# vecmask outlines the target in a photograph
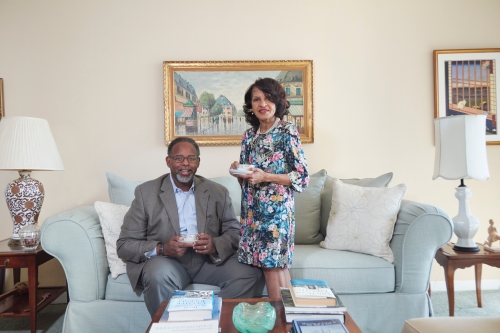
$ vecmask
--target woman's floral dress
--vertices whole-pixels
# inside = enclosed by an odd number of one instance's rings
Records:
[[[297,129],[292,123],[281,120],[265,134],[259,134],[252,127],[243,134],[240,160],[240,164],[251,164],[267,173],[278,174],[288,174],[292,184],[288,186],[271,183],[261,183],[253,185],[243,181],[240,227],[240,238],[238,254],[238,260],[243,263],[266,268],[287,268],[291,267],[294,244],[295,222],[293,191],[301,192],[308,185],[309,177],[306,161]]]

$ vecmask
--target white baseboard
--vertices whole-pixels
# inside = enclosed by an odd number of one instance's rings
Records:
[[[476,285],[474,280],[461,280],[459,281],[454,281],[454,287],[455,291],[476,291]],[[500,280],[481,280],[481,290],[495,290],[500,289]],[[431,281],[431,291],[446,291],[446,285],[445,281]]]

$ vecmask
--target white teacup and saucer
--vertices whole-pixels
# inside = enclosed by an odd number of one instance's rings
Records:
[[[253,171],[254,166],[250,164],[239,164],[237,169],[229,169],[229,171],[231,174],[238,175],[251,174]]]
[[[192,243],[196,241],[198,237],[198,234],[181,234],[182,239],[177,240],[180,242],[187,243]]]

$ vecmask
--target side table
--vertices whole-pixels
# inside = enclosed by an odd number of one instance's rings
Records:
[[[457,268],[463,269],[471,266],[475,266],[476,297],[477,296],[478,307],[482,307],[481,294],[481,284],[482,264],[486,264],[492,266],[500,268],[500,253],[495,253],[484,250],[484,246],[480,244],[477,244],[480,250],[479,252],[470,252],[456,251],[453,249],[454,243],[448,243],[441,248],[436,252],[435,259],[444,269],[449,305],[449,316],[454,316],[454,273]]]
[[[30,327],[31,333],[36,333],[36,327],[37,313],[67,290],[67,286],[51,287],[38,287],[38,266],[54,258],[44,251],[40,245],[35,251],[27,251],[20,247],[12,247],[8,245],[9,239],[0,241],[0,266],[13,269],[14,284],[20,281],[20,268],[28,268],[28,287],[29,292],[23,294],[15,293],[7,297],[0,297],[0,306],[5,310],[0,314],[0,318],[11,317],[30,317]]]

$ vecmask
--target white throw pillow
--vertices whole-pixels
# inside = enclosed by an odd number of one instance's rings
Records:
[[[112,277],[116,279],[121,274],[126,273],[126,265],[124,261],[117,256],[116,246],[116,242],[119,236],[124,219],[124,217],[130,207],[104,202],[97,201],[94,205],[99,217],[105,242],[107,258]]]
[[[333,188],[332,203],[325,240],[319,244],[326,249],[345,250],[378,256],[392,263],[394,259],[392,251],[389,246],[400,205],[402,199],[407,187],[404,183],[391,188],[383,188],[365,187],[343,183],[337,179],[333,179]]]

